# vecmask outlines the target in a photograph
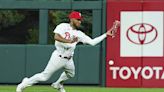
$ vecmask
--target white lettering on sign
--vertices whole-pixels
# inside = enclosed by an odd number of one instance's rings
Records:
[[[117,79],[119,77],[124,80],[126,80],[132,77],[134,78],[132,79],[138,79],[140,75],[143,79],[148,79],[146,80],[153,78],[154,75],[155,79],[164,79],[164,70],[162,66],[157,66],[149,67],[151,66],[140,67],[140,66],[136,68],[134,67],[129,67],[125,66],[121,67],[116,66],[112,66],[108,69],[112,72],[112,75],[113,79]]]

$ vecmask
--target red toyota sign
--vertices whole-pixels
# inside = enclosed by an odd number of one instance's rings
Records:
[[[111,87],[164,87],[164,32],[164,2],[148,2],[148,0],[146,2],[134,1],[130,2],[112,1],[108,0],[107,5],[107,28],[111,26],[114,20],[120,20],[121,24],[120,29],[117,34],[115,38],[107,38],[106,67],[106,86]]]

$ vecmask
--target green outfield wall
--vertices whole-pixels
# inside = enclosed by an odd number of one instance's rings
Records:
[[[45,67],[51,55],[51,54],[55,48],[51,45],[6,45],[1,45],[0,48],[0,55],[1,59],[0,68],[1,76],[0,83],[15,83],[19,82],[25,77],[29,77],[33,75],[42,71]],[[76,84],[99,84],[100,64],[99,66],[100,60],[100,49],[99,51],[100,46],[90,47],[92,46],[78,46],[75,51],[76,54],[75,55],[74,60],[76,68],[76,76],[67,82],[67,83]],[[54,74],[54,76],[48,81],[43,83],[49,83],[56,80],[61,72],[60,71]]]

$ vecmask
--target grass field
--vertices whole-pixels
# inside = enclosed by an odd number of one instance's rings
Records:
[[[164,88],[109,88],[101,87],[85,86],[65,86],[66,91],[69,92],[164,92]],[[58,91],[49,86],[42,86],[44,85],[38,86],[40,85],[36,85],[31,87],[30,87],[24,90],[24,92],[58,92]],[[0,85],[0,92],[15,92],[16,87],[15,85],[11,86],[12,85]]]

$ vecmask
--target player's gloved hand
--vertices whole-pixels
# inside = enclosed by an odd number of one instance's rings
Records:
[[[114,21],[116,22],[114,22],[112,27],[108,30],[106,34],[112,37],[113,38],[114,38],[118,28],[120,25],[120,21],[116,20]]]
[[[78,41],[78,38],[74,36],[70,43],[73,43]]]

